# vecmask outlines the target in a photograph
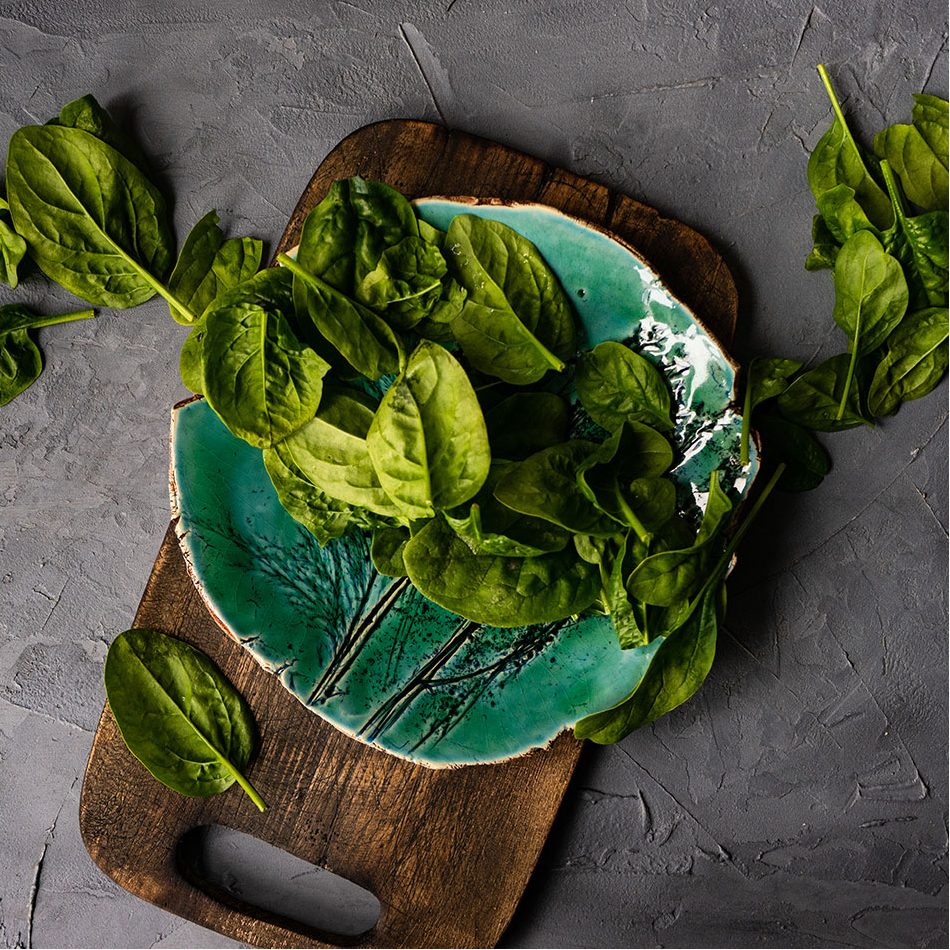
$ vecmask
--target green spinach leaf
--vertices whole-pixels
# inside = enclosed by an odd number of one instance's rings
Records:
[[[915,102],[912,112],[913,123],[944,168],[948,168],[948,144],[950,144],[950,118],[948,118],[948,101],[929,94],[915,94],[913,97]]]
[[[835,294],[834,320],[848,336],[851,355],[835,419],[839,422],[844,419],[858,357],[876,349],[903,318],[908,306],[908,287],[899,261],[886,252],[878,239],[868,231],[859,231],[846,241],[838,255],[834,270]]]
[[[224,292],[255,275],[260,268],[263,249],[263,242],[249,237],[226,239],[218,224],[219,219],[215,211],[211,211],[198,221],[184,242],[177,261],[168,281],[168,289],[184,309],[174,304],[169,304],[170,313],[177,322],[189,325],[193,324],[192,315],[199,320],[211,303]]]
[[[286,313],[292,312],[292,276],[282,268],[269,268],[218,298],[206,315],[204,337],[201,347],[204,393],[210,405],[233,434],[259,447],[272,445],[294,432],[312,418],[320,402],[323,378],[329,366],[314,351],[302,345],[293,332]]]
[[[824,66],[819,65],[818,69],[833,108],[835,119],[831,127],[821,138],[809,158],[808,167],[808,181],[816,201],[841,184],[853,190],[855,199],[875,228],[884,229],[891,225],[893,216],[888,197],[869,171],[863,155],[848,126]],[[834,229],[832,221],[825,219],[830,229]]]
[[[465,371],[448,350],[436,343],[423,340],[412,353],[403,372],[384,395],[367,435],[368,450],[381,485],[410,519],[428,518],[437,510],[452,508],[465,502],[477,493],[488,475],[491,458],[487,430],[479,403]]]
[[[4,198],[0,197],[0,283],[4,283],[15,289],[18,284],[18,267],[26,252],[27,246],[23,238],[19,235],[15,231],[5,219],[9,206]]]
[[[883,358],[876,368],[868,394],[868,408],[875,417],[894,414],[903,402],[919,398],[933,390],[946,372],[948,363],[948,309],[935,307],[910,313],[885,342]]]
[[[493,457],[512,460],[522,460],[540,450],[567,441],[570,421],[568,406],[564,399],[555,394],[546,392],[517,392],[493,406],[485,412],[485,419]]]
[[[144,302],[158,292],[175,305],[179,305],[161,282],[171,265],[173,244],[164,200],[156,187],[128,159],[106,143],[82,129],[48,125],[22,127],[10,139],[7,167],[7,198],[16,231],[26,240],[31,256],[46,275],[70,291],[96,305],[128,308]]]
[[[58,315],[47,316],[34,314],[21,305],[12,304],[0,307],[0,406],[5,405],[35,382],[43,368],[42,356],[37,346],[30,336],[30,331],[63,323],[92,318],[95,312],[89,309]]]
[[[805,270],[812,271],[833,267],[840,245],[825,222],[822,216],[818,214],[813,216],[812,229],[812,236],[813,246],[806,259]]]
[[[514,627],[565,619],[584,610],[593,603],[600,590],[597,568],[579,558],[572,548],[536,557],[510,557],[473,554],[468,545],[438,516],[433,519],[406,544],[403,557],[410,580],[425,597],[453,612],[475,622],[498,627]]]
[[[749,364],[746,376],[742,424],[740,443],[740,462],[744,465],[749,464],[749,442],[752,413],[761,403],[779,396],[790,386],[792,378],[802,369],[801,362],[780,358],[754,358]]]
[[[581,355],[578,360],[575,379],[576,390],[582,404],[593,420],[610,431],[615,431],[627,420],[645,423],[662,431],[672,430],[669,387],[663,375],[653,364],[623,344],[608,341]]]
[[[253,751],[255,736],[254,720],[248,706],[232,684],[205,654],[184,642],[153,630],[133,629],[120,634],[110,646],[105,663],[105,686],[109,705],[124,740],[130,751],[156,779],[181,795],[203,797],[218,794],[237,782],[261,811],[267,810],[265,802],[244,775]]]
[[[895,124],[878,133],[874,140],[874,150],[879,158],[888,162],[900,179],[903,189],[910,201],[928,211],[945,210],[948,202],[948,172],[945,158],[941,160],[915,125]]]
[[[381,575],[393,577],[406,577],[407,573],[403,557],[405,547],[411,536],[409,528],[400,526],[394,527],[382,526],[375,529],[372,536],[371,557],[375,568]]]
[[[332,498],[385,517],[406,521],[402,511],[382,487],[370,457],[366,437],[374,417],[375,407],[369,397],[351,388],[326,386],[316,417],[280,443],[281,457],[290,460],[303,477]]]
[[[558,281],[533,244],[502,223],[469,215],[459,215],[452,220],[445,239],[448,265],[467,296],[460,313],[452,322],[452,330],[467,358],[476,369],[514,384],[524,385],[536,382],[550,370],[561,371],[574,352],[576,337],[572,307]]]
[[[494,491],[496,499],[509,508],[520,513],[545,520],[571,532],[599,537],[610,537],[618,532],[617,523],[602,511],[582,493],[577,480],[579,470],[588,457],[598,449],[597,444],[579,439],[575,439],[537,452],[515,466],[497,484]]]
[[[852,360],[848,354],[838,354],[799,376],[778,399],[778,408],[784,417],[807,428],[820,431],[840,431],[870,422],[862,413],[860,389],[856,376],[847,390],[845,383],[850,378]],[[842,414],[839,410],[843,402],[846,408]]]
[[[771,463],[785,462],[786,468],[776,487],[784,491],[797,492],[811,490],[817,487],[831,468],[830,456],[824,448],[807,429],[778,415],[768,414],[757,420],[757,427],[763,439],[765,457]]]

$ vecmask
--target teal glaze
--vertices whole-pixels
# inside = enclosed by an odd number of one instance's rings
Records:
[[[619,702],[639,679],[658,643],[637,650],[621,651],[606,617],[512,629],[487,628],[465,621],[424,599],[405,581],[380,577],[371,566],[367,537],[357,533],[322,547],[281,508],[257,450],[231,435],[203,400],[175,409],[172,430],[173,511],[183,552],[205,601],[236,638],[305,705],[344,731],[389,752],[435,767],[502,760],[542,745],[583,716]],[[686,505],[703,503],[710,470],[719,467],[736,497],[745,493],[758,464],[742,469],[737,462],[740,420],[730,407],[734,374],[731,364],[686,308],[672,298],[645,264],[606,235],[544,206],[465,206],[437,198],[418,202],[419,215],[441,229],[461,210],[503,220],[535,243],[574,300],[590,346],[609,338],[629,341],[665,370],[679,402],[674,439],[683,459],[675,472]]]

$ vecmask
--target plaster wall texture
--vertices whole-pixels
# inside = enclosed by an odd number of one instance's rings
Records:
[[[831,118],[813,65],[827,62],[855,125],[866,135],[908,115],[913,91],[947,94],[947,10],[941,0],[801,0],[692,3],[667,0],[302,2],[115,2],[31,0],[0,3],[0,143],[24,122],[44,121],[71,98],[90,91],[137,131],[172,196],[178,235],[215,207],[229,230],[276,240],[314,167],[343,135],[387,116],[427,118],[502,141],[632,194],[704,231],[724,253],[740,284],[742,320],[737,356],[761,352],[817,360],[840,349],[830,276],[804,272],[813,204],[804,179],[807,155]],[[769,506],[742,556],[714,671],[697,699],[612,748],[587,750],[524,901],[503,941],[507,946],[947,946],[947,387],[941,390],[879,426],[827,437],[836,467],[819,491]],[[0,418],[0,946],[223,947],[232,943],[128,896],[95,868],[78,838],[77,802],[85,760],[102,703],[101,668],[109,641],[129,624],[168,520],[166,443],[169,406],[185,395],[176,373],[183,334],[158,298],[134,310],[42,332],[47,370]],[[68,296],[31,277],[14,297],[53,312]]]

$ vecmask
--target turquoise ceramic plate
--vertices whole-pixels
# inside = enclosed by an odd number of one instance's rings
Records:
[[[181,546],[198,588],[217,620],[304,704],[348,734],[397,755],[437,767],[503,760],[545,744],[580,718],[618,702],[636,682],[656,646],[620,651],[608,619],[595,617],[515,629],[488,628],[464,620],[425,600],[408,582],[379,576],[370,564],[368,538],[358,533],[322,547],[280,507],[258,451],[230,434],[203,400],[177,407],[172,419],[172,506]],[[455,214],[466,212],[502,220],[535,243],[574,301],[589,347],[608,339],[628,342],[660,365],[669,378],[678,406],[675,439],[681,460],[674,472],[686,510],[703,504],[711,470],[718,468],[737,499],[745,492],[757,467],[741,468],[737,460],[741,420],[733,408],[734,366],[714,339],[631,249],[603,232],[544,206],[485,204],[446,199],[426,199],[416,203],[422,217],[443,230]]]

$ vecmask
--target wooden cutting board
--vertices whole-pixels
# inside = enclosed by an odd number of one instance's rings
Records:
[[[235,939],[257,946],[312,947],[340,944],[370,947],[493,947],[510,920],[530,876],[581,753],[581,745],[567,732],[548,747],[504,764],[435,771],[389,756],[347,737],[302,706],[216,625],[192,585],[170,526],[145,589],[133,626],[160,629],[206,650],[247,699],[258,723],[261,744],[248,776],[271,806],[262,815],[236,786],[212,799],[184,799],[150,778],[125,747],[108,706],[103,710],[85,775],[80,806],[81,831],[88,850],[100,867],[127,890],[168,910]],[[628,197],[499,144],[423,122],[393,120],[367,126],[347,137],[322,161],[294,211],[277,251],[296,245],[305,216],[335,180],[355,175],[384,180],[408,196],[465,195],[542,202],[609,229],[640,249],[676,295],[728,346],[731,342],[737,311],[736,287],[721,257],[699,233]],[[178,843],[191,828],[216,823],[247,832],[371,890],[383,908],[377,926],[360,938],[343,940],[205,892],[186,878],[175,856]]]

